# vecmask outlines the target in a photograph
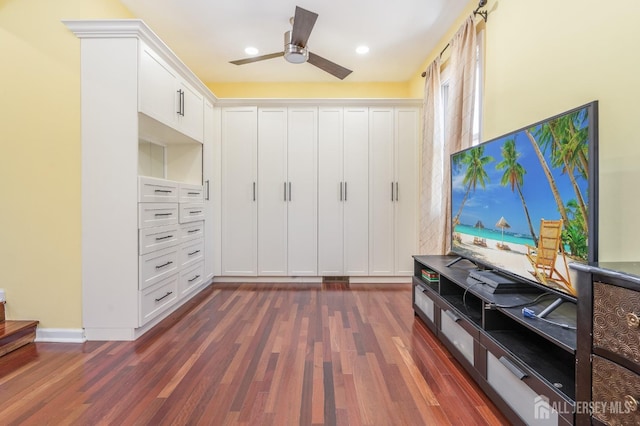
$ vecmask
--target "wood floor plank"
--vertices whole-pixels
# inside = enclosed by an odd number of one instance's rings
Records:
[[[410,284],[354,284],[338,281],[319,284],[297,283],[228,283],[212,285],[135,342],[89,342],[78,344],[32,343],[0,358],[0,398],[2,402],[2,424],[143,425],[407,425],[491,425],[506,424],[506,420],[427,327],[412,314]]]

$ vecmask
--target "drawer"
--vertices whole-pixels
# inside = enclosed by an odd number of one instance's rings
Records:
[[[548,399],[531,389],[522,379],[527,376],[522,376],[525,371],[521,369],[504,356],[496,357],[492,353],[487,351],[487,382],[502,398],[522,419],[526,424],[533,425],[558,425],[559,419],[558,412],[552,409],[553,404],[550,404]]]
[[[143,325],[169,307],[174,304],[178,296],[178,289],[179,273],[170,276],[158,283],[140,292],[140,325]]]
[[[640,293],[632,290],[599,282],[594,282],[593,287],[594,310],[593,321],[593,345],[615,353],[636,363],[640,363],[640,331],[638,318],[640,314]]]
[[[414,295],[415,303],[416,307],[422,311],[427,317],[431,322],[435,323],[434,310],[434,303],[432,299],[427,296],[426,291],[419,286],[414,286]]]
[[[204,202],[204,191],[202,185],[180,184],[179,191],[179,203],[200,203]]]
[[[204,239],[199,239],[197,240],[191,241],[180,246],[180,265],[183,266],[189,265],[204,259]]]
[[[178,202],[179,187],[177,182],[170,181],[162,179],[147,177],[139,177],[138,200],[140,202],[152,202],[156,203],[169,202]]]
[[[205,262],[201,261],[181,271],[180,274],[179,288],[180,292],[180,298],[195,290],[198,286],[204,282],[204,263]]]
[[[139,203],[139,229],[151,227],[178,224],[178,203]]]
[[[442,308],[440,316],[440,330],[447,339],[463,356],[473,367],[474,365],[474,337],[461,325],[467,323],[451,310]]]
[[[180,223],[185,223],[197,221],[203,221],[205,218],[205,207],[203,203],[180,203],[180,215],[179,219]]]
[[[614,425],[640,425],[640,413],[638,405],[640,398],[640,376],[633,372],[619,365],[604,358],[594,355],[592,362],[592,400],[595,404],[592,416],[607,424]]]
[[[204,221],[199,221],[197,222],[191,222],[184,224],[180,224],[180,242],[182,243],[193,240],[203,238],[204,234]]]
[[[169,248],[152,252],[139,257],[139,289],[142,290],[160,281],[166,277],[177,272],[179,265],[179,246],[175,246]]]
[[[142,255],[179,244],[181,237],[181,231],[178,224],[169,225],[139,229],[139,254]]]

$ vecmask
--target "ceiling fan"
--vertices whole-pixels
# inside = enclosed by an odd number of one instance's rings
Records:
[[[311,32],[318,17],[318,14],[296,6],[295,14],[292,20],[292,30],[285,33],[284,38],[284,51],[238,60],[230,61],[231,64],[240,65],[270,59],[282,56],[289,62],[295,64],[307,62],[329,73],[342,80],[349,75],[352,71],[313,53],[308,50],[307,46],[307,42]]]

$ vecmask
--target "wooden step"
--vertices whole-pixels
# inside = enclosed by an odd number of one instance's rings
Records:
[[[36,332],[38,321],[27,321],[7,320],[0,323],[0,357],[12,351],[30,343],[35,340]]]

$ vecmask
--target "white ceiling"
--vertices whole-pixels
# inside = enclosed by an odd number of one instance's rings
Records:
[[[441,48],[436,44],[468,4],[468,0],[294,0],[120,0],[136,17],[143,19],[203,82],[340,82],[338,79],[308,63],[292,64],[278,58],[237,66],[228,61],[245,58],[244,48],[248,46],[258,47],[261,55],[283,51],[284,32],[291,29],[290,20],[297,5],[319,15],[308,42],[309,51],[354,71],[344,82],[402,82],[421,72],[418,68],[434,48]],[[368,45],[371,51],[365,56],[355,54],[355,48],[362,44]]]

